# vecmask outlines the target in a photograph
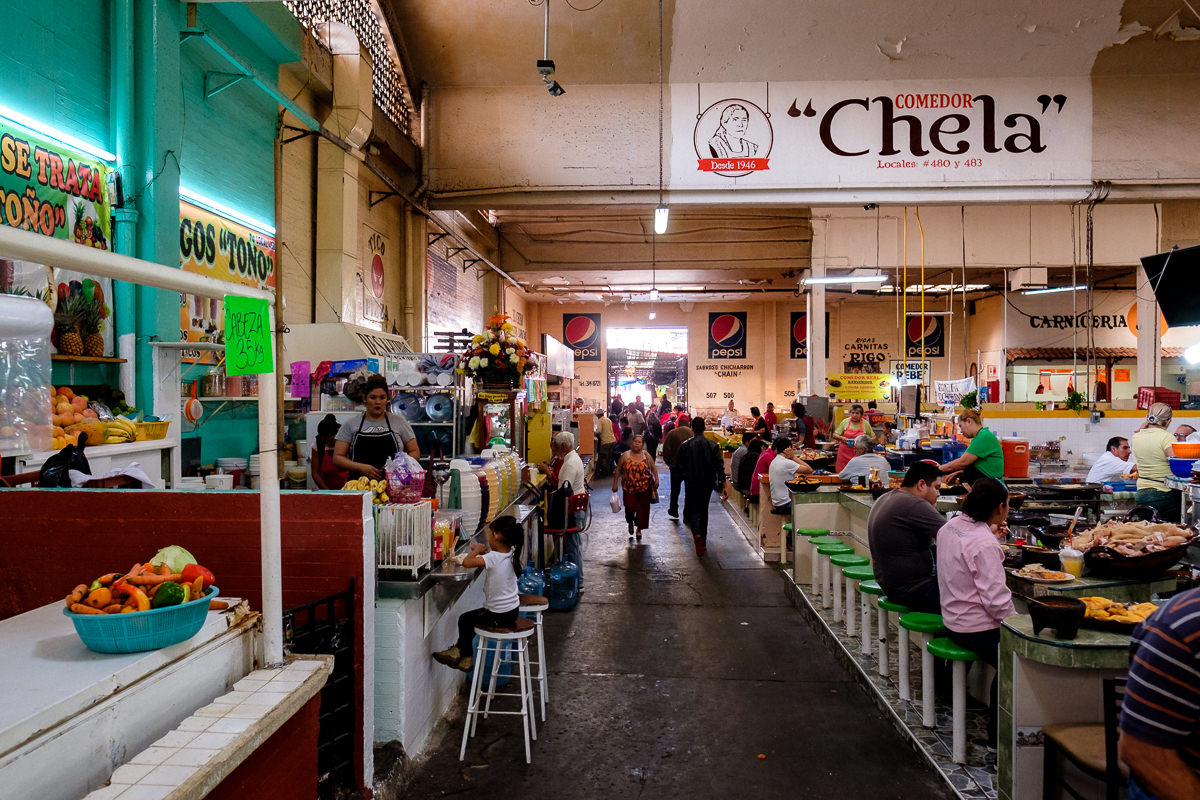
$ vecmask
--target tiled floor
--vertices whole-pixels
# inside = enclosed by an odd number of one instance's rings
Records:
[[[913,682],[913,700],[901,700],[896,679],[896,634],[894,628],[890,635],[890,677],[879,676],[877,658],[862,654],[860,637],[846,637],[844,623],[834,622],[832,610],[819,608],[819,601],[815,604],[807,587],[794,584],[789,573],[784,573],[788,598],[824,633],[842,662],[853,669],[859,681],[871,691],[881,709],[889,712],[893,721],[941,773],[960,797],[972,800],[994,800],[997,796],[995,785],[997,772],[996,751],[985,748],[987,713],[967,708],[967,764],[961,765],[951,761],[951,708],[940,701],[935,707],[937,725],[932,730],[921,725],[920,685],[921,667],[920,651],[914,646],[909,648],[910,672]]]

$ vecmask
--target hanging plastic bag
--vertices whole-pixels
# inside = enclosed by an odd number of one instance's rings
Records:
[[[367,379],[371,373],[367,370],[366,366],[360,366],[349,375],[342,390],[344,395],[350,400],[355,403],[363,403],[365,400],[365,394],[363,390]]]
[[[383,472],[389,498],[392,502],[403,503],[417,503],[422,497],[425,486],[426,472],[419,461],[406,453],[398,453],[384,463]]]
[[[611,511],[614,513],[620,513],[621,509],[621,504],[620,499],[616,493],[614,492],[610,497],[609,503]]]

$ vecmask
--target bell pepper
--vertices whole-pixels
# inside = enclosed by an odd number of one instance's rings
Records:
[[[127,589],[136,600],[138,611],[145,611],[150,610],[151,606],[150,599],[139,587],[127,585]]]

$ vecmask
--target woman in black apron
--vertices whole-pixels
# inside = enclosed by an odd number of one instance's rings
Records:
[[[349,471],[351,480],[361,477],[382,480],[384,463],[401,449],[397,441],[402,442],[404,451],[414,458],[420,458],[420,453],[412,427],[405,419],[387,413],[388,398],[386,380],[381,375],[371,375],[364,384],[365,410],[357,422],[351,421],[343,425],[338,433],[334,453],[334,464]]]

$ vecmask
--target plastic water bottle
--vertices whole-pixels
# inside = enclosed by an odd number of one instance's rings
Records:
[[[575,563],[561,560],[549,569],[549,577],[546,595],[551,609],[558,610],[569,610],[575,607],[578,601],[579,569]]]
[[[518,579],[518,587],[519,593],[544,596],[546,593],[546,579],[543,571],[534,568],[533,564],[529,563],[522,574]]]

